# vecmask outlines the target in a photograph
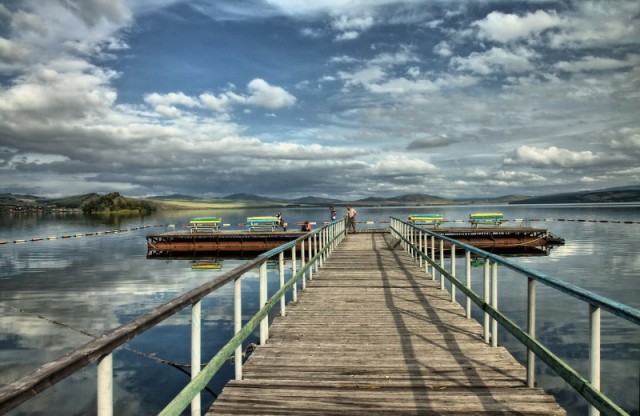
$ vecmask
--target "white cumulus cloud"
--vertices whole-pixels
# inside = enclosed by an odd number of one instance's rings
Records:
[[[554,12],[547,12],[543,10],[536,10],[538,11],[521,16],[494,11],[488,14],[487,17],[474,23],[479,30],[479,35],[481,39],[486,39],[496,41],[502,43],[506,43],[538,34],[548,29],[560,26],[563,22],[561,18]]]
[[[597,155],[591,151],[573,151],[553,146],[546,148],[539,148],[526,145],[522,145],[515,150],[512,154],[504,159],[505,165],[526,165],[536,167],[545,167],[576,168],[585,167],[596,163],[599,159]]]

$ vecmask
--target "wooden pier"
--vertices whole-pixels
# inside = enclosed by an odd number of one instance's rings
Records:
[[[210,415],[238,414],[319,415],[398,415],[491,414],[566,415],[552,396],[526,386],[525,369],[503,347],[492,347],[484,343],[481,325],[466,317],[463,308],[450,300],[449,292],[440,290],[440,285],[416,265],[388,233],[359,233],[349,235],[299,295],[298,302],[287,307],[287,316],[276,318],[270,328],[268,342],[255,350],[243,368],[243,379],[229,382],[209,411]]]

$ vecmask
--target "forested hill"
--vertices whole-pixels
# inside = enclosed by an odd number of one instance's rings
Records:
[[[512,204],[542,204],[565,203],[609,203],[632,202],[640,202],[640,185],[630,186],[598,190],[556,194],[539,196],[510,202]]]

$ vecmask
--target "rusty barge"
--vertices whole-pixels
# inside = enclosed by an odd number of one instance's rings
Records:
[[[148,251],[148,257],[180,256],[195,257],[200,254],[226,256],[237,255],[241,256],[255,254],[266,251],[296,239],[306,233],[302,231],[254,231],[238,230],[203,232],[194,232],[179,230],[146,236]],[[431,230],[451,238],[497,254],[543,255],[547,254],[551,247],[564,244],[564,239],[557,237],[545,229],[522,227],[451,227]],[[373,231],[373,229],[358,229],[359,234]],[[445,243],[444,250],[449,252],[449,246]]]

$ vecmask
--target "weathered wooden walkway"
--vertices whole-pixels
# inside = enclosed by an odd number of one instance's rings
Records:
[[[287,306],[287,317],[274,319],[267,345],[258,347],[244,367],[244,379],[228,383],[208,414],[371,415],[510,414],[562,415],[567,413],[543,390],[526,388],[524,368],[502,347],[494,348],[483,343],[481,326],[476,322],[465,318],[463,307],[450,302],[450,295],[418,267],[388,233],[363,233],[348,236],[300,295],[297,304]]]

